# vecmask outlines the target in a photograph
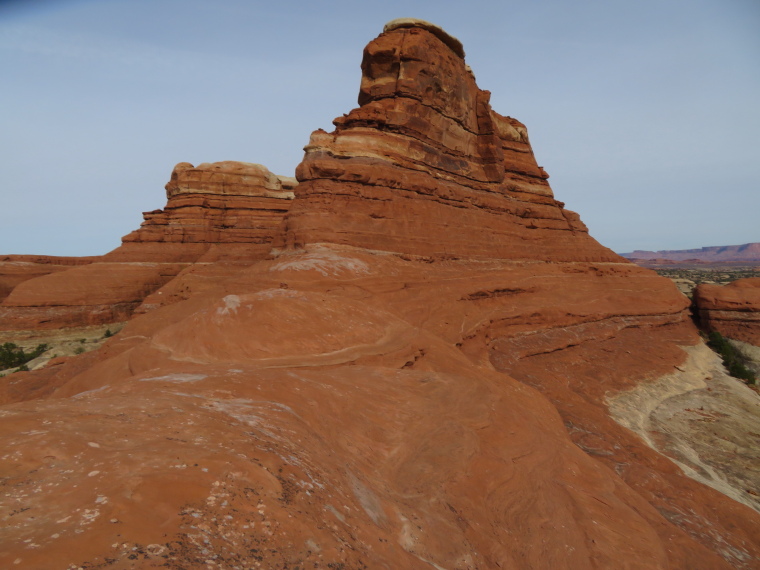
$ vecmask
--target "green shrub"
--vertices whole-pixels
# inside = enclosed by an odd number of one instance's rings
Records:
[[[104,338],[109,338],[114,335],[113,334],[110,330],[111,329],[108,329],[105,331]]]
[[[724,365],[731,376],[745,381],[749,384],[755,384],[756,378],[753,372],[746,367],[747,360],[730,342],[717,331],[709,332],[707,344],[717,353],[721,356]]]
[[[78,346],[74,351],[75,355],[79,355],[85,352],[85,348],[81,346]]]
[[[48,349],[48,345],[44,344],[40,344],[36,348],[29,352],[25,352],[23,348],[19,347],[13,343],[6,343],[0,346],[0,369],[4,369],[22,366],[28,362],[39,356]]]

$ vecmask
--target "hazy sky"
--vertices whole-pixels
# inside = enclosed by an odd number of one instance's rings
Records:
[[[756,0],[520,0],[422,0],[322,1],[269,0],[0,0],[0,254],[96,255],[118,247],[121,237],[139,226],[142,212],[165,206],[164,186],[175,164],[235,160],[262,163],[278,174],[292,175],[313,129],[332,130],[331,120],[357,106],[362,50],[391,18],[416,17],[436,23],[461,40],[481,88],[491,90],[493,109],[526,123],[537,160],[549,172],[555,196],[581,215],[595,239],[619,252],[641,249],[677,249],[760,241],[757,220],[760,210],[760,2]]]

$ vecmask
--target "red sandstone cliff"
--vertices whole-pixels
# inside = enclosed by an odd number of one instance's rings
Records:
[[[461,43],[431,24],[408,20],[392,23],[365,50],[359,108],[337,120],[335,133],[315,132],[299,169],[295,198],[267,259],[258,258],[228,263],[221,242],[209,262],[192,264],[145,299],[126,327],[99,350],[38,371],[6,377],[0,427],[6,504],[0,563],[6,566],[156,567],[524,568],[752,568],[760,565],[759,514],[751,508],[755,482],[747,480],[723,492],[721,466],[702,468],[712,487],[686,475],[709,461],[699,449],[676,452],[663,425],[650,423],[644,438],[615,421],[610,403],[685,367],[685,347],[700,343],[684,298],[668,280],[625,261],[591,239],[579,219],[555,200],[519,122],[494,113],[465,65]],[[202,191],[186,201],[172,201],[126,241],[124,255],[145,250],[169,260],[180,251],[201,251],[222,214],[196,209]],[[705,393],[717,386],[710,374],[700,374]],[[716,430],[722,419],[693,428]],[[193,169],[179,166],[176,181]],[[219,186],[214,200],[227,200]]]
[[[738,280],[723,286],[711,284],[699,284],[694,291],[694,302],[702,326],[708,330],[719,332],[725,336],[760,347],[760,278],[748,278]]]
[[[290,207],[296,179],[272,174],[266,167],[257,164],[228,161],[210,164],[204,163],[195,167],[187,162],[176,165],[166,186],[167,204],[165,209],[144,213],[145,220],[140,229],[124,237],[124,244],[106,256],[107,260],[146,260],[195,261],[203,257],[204,261],[223,259],[254,261],[267,255],[284,215]]]
[[[5,255],[0,258],[0,301],[7,297],[17,285],[25,281],[51,273],[65,270],[75,266],[89,264],[98,258],[76,257],[39,256],[29,255]]]
[[[616,255],[593,240],[576,214],[554,199],[547,181],[548,175],[536,163],[524,124],[491,110],[490,93],[479,89],[459,50],[442,45],[441,34],[415,27],[395,26],[365,47],[358,108],[335,120],[336,130],[330,134],[320,130],[313,133],[303,161],[297,168],[298,198],[287,218],[287,231],[278,244],[299,247],[309,243],[329,242],[404,253],[510,259],[623,261]]]
[[[55,329],[126,321],[148,296],[196,261],[224,261],[232,263],[249,263],[266,256],[292,199],[295,179],[274,175],[261,165],[228,161],[195,167],[188,163],[177,164],[166,187],[167,201],[166,209],[145,213],[141,228],[124,237],[122,246],[100,258],[85,258],[74,261],[70,258],[40,258],[8,256],[9,261],[0,261],[0,330]]]

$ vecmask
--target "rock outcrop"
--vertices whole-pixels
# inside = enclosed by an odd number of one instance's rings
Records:
[[[709,331],[716,331],[727,337],[745,342],[760,347],[760,278],[748,278],[738,280],[723,286],[710,284],[700,284],[695,288],[693,297],[695,308],[702,326]]]
[[[195,166],[181,162],[174,169],[166,189],[168,203],[164,210],[145,213],[141,228],[124,237],[122,246],[100,258],[41,258],[9,256],[0,265],[0,331],[79,327],[126,321],[147,296],[198,260],[250,263],[266,256],[293,197],[295,179],[274,175],[262,165],[229,161]]]
[[[147,295],[177,275],[182,268],[183,264],[149,263],[115,263],[99,262],[49,274],[25,281],[16,286],[0,306],[0,320],[3,330],[57,329],[64,327],[82,327],[100,324],[126,321]]]
[[[195,261],[205,254],[205,260],[232,259],[257,260],[267,255],[284,216],[290,207],[296,182],[294,178],[274,175],[263,165],[248,163],[228,161],[209,164],[205,163],[195,167],[189,163],[180,163],[176,165],[166,186],[167,204],[163,210],[144,213],[144,221],[140,229],[124,237],[122,246],[106,256],[107,260],[165,260],[168,254],[170,261]],[[217,249],[217,244],[225,244],[223,250]]]
[[[144,299],[125,328],[96,351],[5,378],[0,426],[8,531],[0,550],[0,566],[81,566],[323,568],[697,569],[756,568],[760,562],[759,515],[743,497],[758,485],[741,488],[741,472],[714,486],[704,482],[722,472],[702,455],[688,467],[711,466],[697,477],[666,457],[685,446],[655,445],[645,437],[667,438],[667,420],[648,431],[629,421],[640,390],[686,367],[685,346],[700,346],[686,300],[670,281],[624,260],[592,239],[577,216],[556,201],[519,122],[495,113],[464,62],[462,44],[435,26],[415,20],[394,21],[365,49],[359,107],[336,121],[335,133],[315,132],[297,172],[299,183],[270,255],[253,263],[230,263],[220,241],[213,259],[210,251]],[[177,207],[150,217],[122,253],[203,246],[216,219],[174,201],[198,186],[191,168],[181,164],[168,190]],[[741,395],[750,416],[756,395]],[[712,380],[699,368],[705,394]]]
[[[0,302],[7,297],[18,284],[31,279],[52,273],[65,270],[74,266],[85,265],[96,260],[96,257],[89,258],[23,255],[5,255],[0,258]]]
[[[385,33],[365,47],[358,108],[335,120],[335,132],[314,131],[296,175],[300,183],[296,190],[298,198],[287,217],[285,235],[275,246],[302,247],[307,244],[326,242],[401,253],[440,256],[559,261],[623,261],[590,237],[579,217],[554,199],[544,170],[536,163],[524,124],[491,110],[490,93],[479,89],[454,39],[447,40],[445,32],[427,30],[403,20],[387,25]]]

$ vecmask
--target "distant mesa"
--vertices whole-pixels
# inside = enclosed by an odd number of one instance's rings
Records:
[[[644,260],[656,263],[679,262],[705,262],[710,263],[731,262],[760,263],[760,242],[755,242],[739,245],[702,247],[697,249],[678,250],[646,251],[638,250],[628,253],[621,253],[623,257],[634,260]]]

